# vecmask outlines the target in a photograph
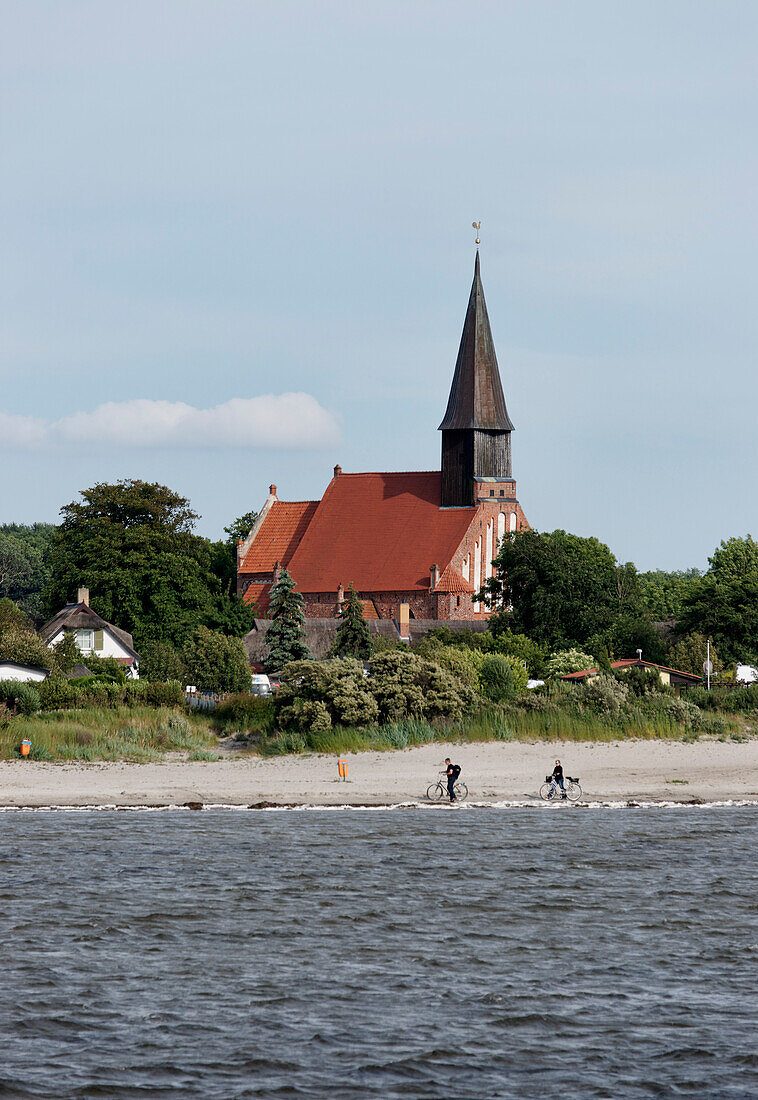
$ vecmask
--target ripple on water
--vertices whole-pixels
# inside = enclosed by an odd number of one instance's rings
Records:
[[[574,1098],[758,1097],[755,958],[758,951],[755,860],[758,820],[753,808],[700,808],[524,814],[520,809],[479,807],[466,813],[271,812],[6,814],[2,820],[0,883],[3,917],[0,1098],[279,1097],[325,1100],[528,1097],[555,1091]]]

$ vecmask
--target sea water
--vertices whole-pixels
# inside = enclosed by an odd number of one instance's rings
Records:
[[[0,913],[2,925],[0,988],[0,1096],[74,1098],[367,1098],[603,1097],[758,1097],[758,811],[754,808],[594,809],[558,805],[542,812],[514,809],[381,810],[320,812],[12,813],[0,815]]]

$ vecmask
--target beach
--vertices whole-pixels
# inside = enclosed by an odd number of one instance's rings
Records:
[[[234,754],[215,762],[188,762],[179,758],[143,764],[123,763],[56,764],[27,761],[0,762],[0,808],[109,806],[116,807],[217,806],[353,806],[394,805],[423,800],[427,786],[435,781],[446,756],[462,766],[462,780],[469,787],[469,803],[540,804],[536,791],[559,757],[567,775],[580,778],[584,803],[758,801],[758,739],[741,742],[628,741],[593,743],[499,743],[431,744],[399,751],[346,754],[348,781],[338,780],[336,756],[308,754],[271,758]]]

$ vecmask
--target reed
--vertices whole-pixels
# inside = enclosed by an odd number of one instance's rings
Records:
[[[0,760],[19,758],[21,740],[27,737],[31,742],[30,759],[46,761],[116,761],[148,762],[173,752],[201,753],[216,748],[218,741],[207,720],[203,716],[187,715],[174,708],[150,708],[119,707],[112,708],[85,708],[75,711],[45,712],[33,716],[12,718],[0,730]]]

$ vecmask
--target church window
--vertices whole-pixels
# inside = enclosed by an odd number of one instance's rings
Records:
[[[501,497],[504,496],[504,491],[502,488],[499,493],[499,494]]]
[[[495,490],[493,489],[494,490],[490,490],[490,496],[493,497],[495,496]]]

